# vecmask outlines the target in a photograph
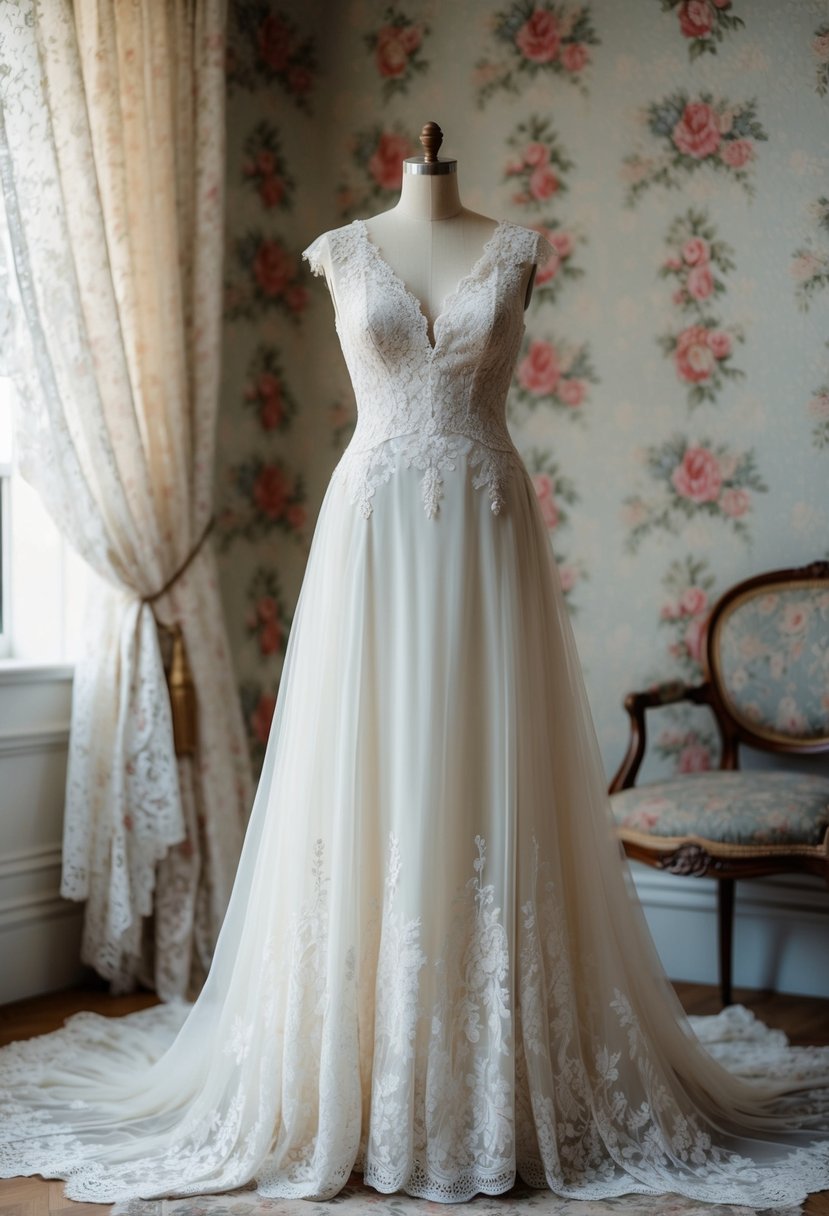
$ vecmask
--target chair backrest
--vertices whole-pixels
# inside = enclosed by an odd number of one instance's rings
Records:
[[[728,719],[740,741],[765,750],[796,753],[829,751],[829,562],[822,561],[803,567],[770,572],[737,584],[720,598],[709,617],[706,640],[706,668],[721,715]]]

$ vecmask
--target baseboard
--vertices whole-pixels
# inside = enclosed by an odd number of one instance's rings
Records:
[[[77,982],[81,978],[80,943],[84,905],[63,899],[59,893],[61,865],[61,846],[51,843],[0,856],[0,1004],[63,988]]]
[[[739,881],[736,886],[734,944],[734,984],[741,986],[829,998],[829,970],[823,965],[829,940],[829,890],[817,879],[792,877]],[[708,878],[678,877],[633,863],[630,869],[663,965],[671,978],[713,984],[718,982],[716,881]]]

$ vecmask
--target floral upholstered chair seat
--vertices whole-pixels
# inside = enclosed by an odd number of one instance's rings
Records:
[[[716,772],[694,774],[624,790],[614,796],[612,803],[616,824],[623,839],[650,836],[666,837],[665,844],[691,838],[709,842],[713,852],[717,843],[750,848],[757,845],[786,847],[800,845],[823,848],[829,857],[829,779],[812,774],[775,772]]]
[[[821,560],[807,566],[772,571],[746,580],[728,589],[712,607],[703,629],[704,681],[693,686],[675,682],[629,693],[625,699],[631,730],[628,750],[610,785],[612,813],[627,856],[672,874],[714,877],[717,881],[722,1004],[730,1004],[735,880],[794,872],[814,874],[829,882],[829,776],[793,771],[784,766],[769,771],[740,772],[740,749],[745,746],[784,758],[829,755],[829,562]],[[646,712],[684,701],[707,706],[713,715],[721,743],[720,769],[637,787],[635,783],[647,747]]]

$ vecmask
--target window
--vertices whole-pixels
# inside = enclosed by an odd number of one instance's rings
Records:
[[[9,600],[10,596],[9,561],[10,548],[9,525],[12,468],[12,429],[10,384],[6,378],[0,378],[0,658],[8,657],[11,646],[9,627]]]
[[[36,493],[16,469],[14,445],[14,414],[19,405],[13,379],[15,336],[14,309],[19,302],[11,241],[0,189],[0,664],[63,664],[73,662],[78,656],[87,590],[95,576],[64,540]]]
[[[14,460],[13,426],[14,386],[9,378],[0,376],[0,660],[16,660],[28,663],[61,663],[74,661],[78,653],[86,591],[91,576],[86,565],[65,542],[34,491],[16,470]]]

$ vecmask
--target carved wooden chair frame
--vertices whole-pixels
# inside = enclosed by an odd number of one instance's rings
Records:
[[[647,746],[646,711],[681,702],[707,705],[713,714],[721,744],[720,771],[738,770],[740,744],[775,754],[800,755],[829,752],[829,736],[799,741],[737,716],[721,696],[717,652],[721,624],[741,600],[756,593],[759,588],[829,582],[829,561],[818,561],[808,565],[769,572],[737,583],[719,598],[708,617],[703,656],[704,681],[694,686],[678,681],[627,694],[623,703],[631,721],[629,747],[608,789],[611,794],[634,786]],[[672,874],[715,877],[718,881],[719,976],[723,1006],[732,1003],[731,983],[735,880],[781,873],[806,872],[822,876],[829,884],[829,840],[820,847],[802,845],[734,846],[690,834],[679,843],[635,832],[636,840],[621,839],[627,856]]]

